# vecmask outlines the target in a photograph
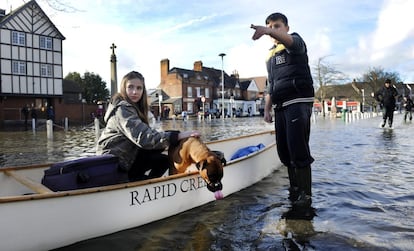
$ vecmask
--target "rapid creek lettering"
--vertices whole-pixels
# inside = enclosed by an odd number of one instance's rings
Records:
[[[148,187],[144,189],[138,189],[130,192],[130,206],[134,206],[138,205],[155,200],[161,199],[174,196],[178,193],[176,192],[186,193],[192,191],[198,190],[198,189],[206,187],[206,182],[202,178],[198,176],[199,177],[195,177],[182,180],[179,182],[173,182],[160,185],[155,185],[151,187]]]

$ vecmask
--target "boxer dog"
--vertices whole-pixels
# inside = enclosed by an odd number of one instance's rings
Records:
[[[181,173],[184,173],[191,164],[195,163],[196,166],[201,176],[207,184],[207,189],[215,194],[216,199],[224,198],[221,192],[222,188],[221,180],[223,176],[223,167],[226,163],[226,162],[222,153],[217,151],[211,151],[198,137],[189,137],[179,141],[178,145],[173,146],[169,145],[168,153],[171,163],[169,171],[169,175]]]

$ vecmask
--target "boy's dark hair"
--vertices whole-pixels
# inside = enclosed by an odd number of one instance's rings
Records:
[[[266,25],[270,23],[271,21],[275,21],[280,20],[287,26],[288,24],[288,20],[286,16],[284,14],[280,13],[273,13],[271,14],[267,17],[265,21]]]
[[[391,79],[387,79],[386,78],[385,83],[387,83],[391,84]]]

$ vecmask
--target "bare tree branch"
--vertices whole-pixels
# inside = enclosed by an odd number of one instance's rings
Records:
[[[42,0],[42,2],[44,2],[51,8],[57,11],[62,12],[71,13],[79,12],[83,11],[79,9],[70,4],[63,0]]]
[[[322,57],[318,58],[318,62],[313,68],[313,76],[315,83],[319,88],[319,100],[323,103],[326,98],[326,94],[325,87],[328,85],[332,85],[337,83],[342,82],[347,79],[347,76],[342,72],[336,69],[335,65],[328,62],[324,62],[325,59],[331,55],[329,55]],[[325,117],[325,109],[322,104],[322,113]]]

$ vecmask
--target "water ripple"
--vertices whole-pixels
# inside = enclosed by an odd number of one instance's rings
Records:
[[[345,123],[341,120],[318,119],[313,125],[310,141],[312,154],[316,161],[312,164],[313,192],[313,204],[317,215],[311,220],[292,220],[281,217],[291,210],[287,189],[288,183],[286,168],[282,168],[252,187],[243,190],[226,198],[172,217],[140,227],[123,231],[110,235],[74,244],[59,250],[252,250],[395,250],[400,251],[411,250],[414,245],[414,146],[412,142],[412,132],[414,125],[401,123],[402,115],[395,114],[395,130],[385,130],[378,127],[381,117],[357,121],[353,123]],[[0,166],[59,160],[77,157],[93,153],[95,142],[93,128],[56,133],[52,142],[45,140],[46,135],[41,132],[0,133]],[[273,125],[264,123],[262,118],[245,118],[247,119],[203,121],[168,121],[158,126],[163,129],[198,130],[202,133],[204,140],[222,139],[262,130],[273,129]]]

